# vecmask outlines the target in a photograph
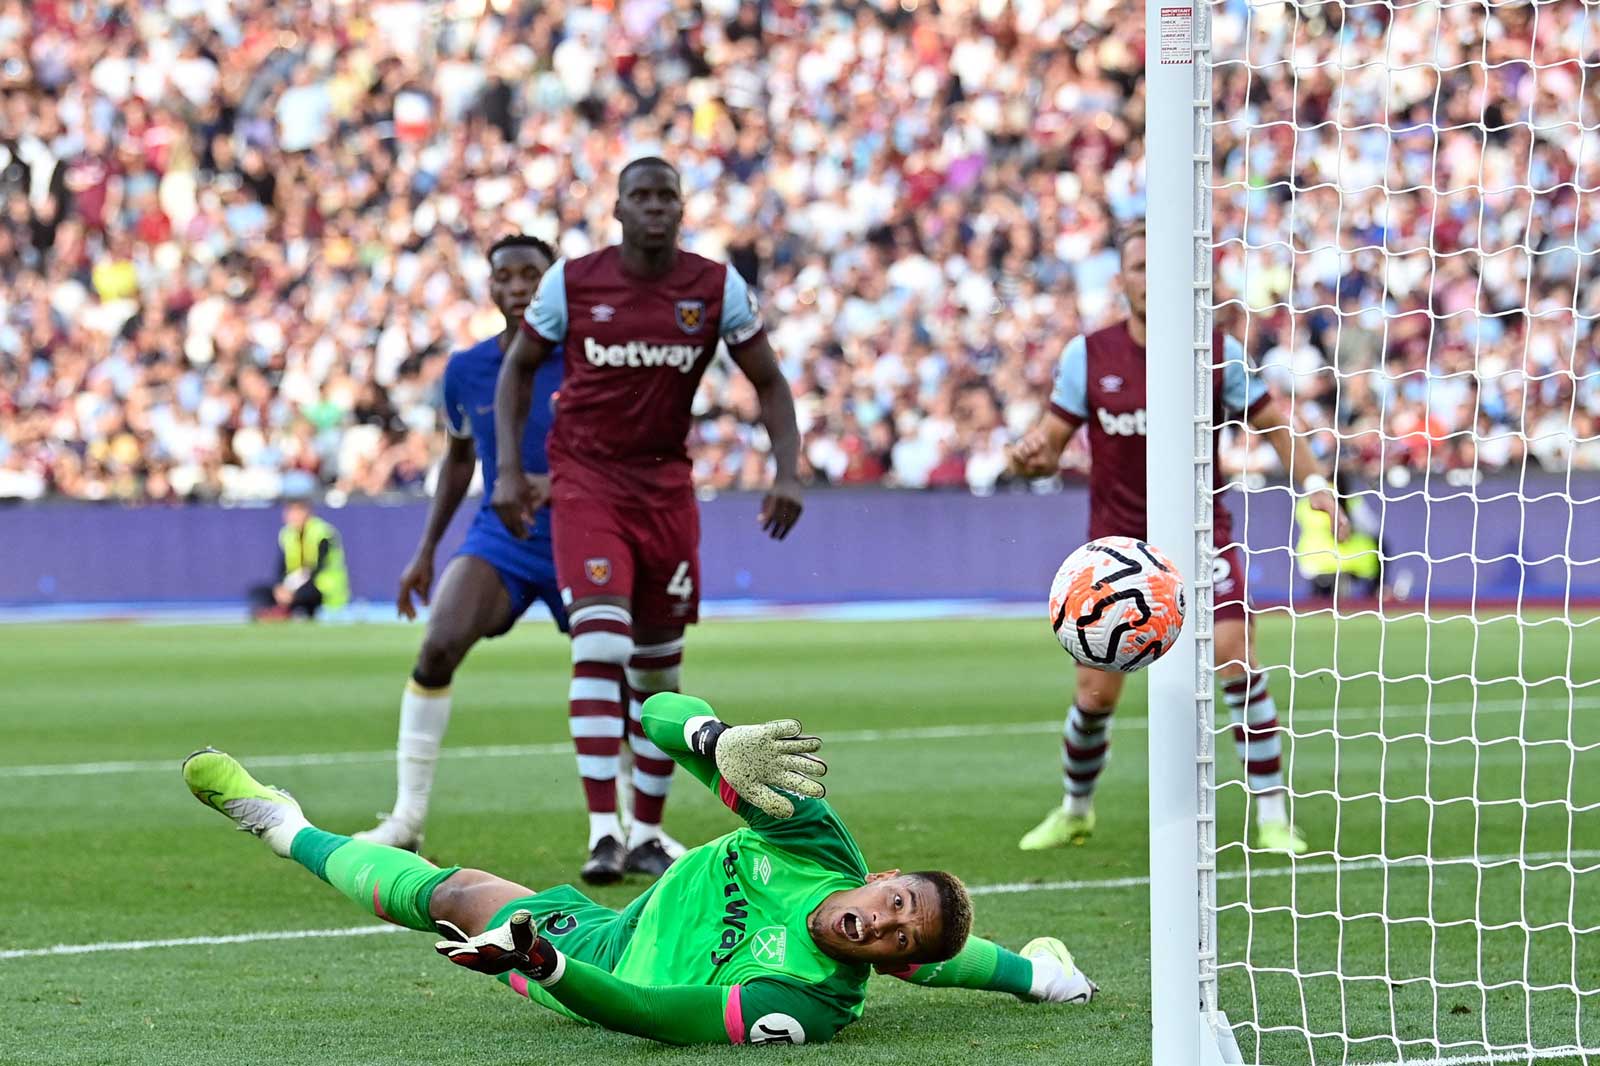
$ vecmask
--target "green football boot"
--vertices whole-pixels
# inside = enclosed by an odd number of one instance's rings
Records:
[[[1093,834],[1097,818],[1092,810],[1083,815],[1070,814],[1064,807],[1057,807],[1040,823],[1021,838],[1018,845],[1021,850],[1030,851],[1050,849],[1069,845],[1081,845]]]
[[[1307,853],[1308,843],[1296,826],[1285,820],[1283,821],[1266,821],[1258,824],[1256,830],[1256,846],[1258,850],[1285,853],[1298,856]]]
[[[183,761],[182,772],[186,785],[197,799],[232,820],[237,828],[259,837],[279,856],[288,857],[295,834],[309,825],[298,803],[285,791],[260,784],[231,755],[209,748],[192,753]]]

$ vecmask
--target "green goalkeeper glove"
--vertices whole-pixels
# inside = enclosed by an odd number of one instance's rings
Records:
[[[693,734],[692,747],[699,754],[712,757],[724,781],[742,798],[774,819],[786,819],[794,815],[794,803],[778,790],[820,800],[827,792],[819,780],[827,771],[826,763],[808,754],[820,750],[821,739],[802,735],[799,721],[787,719],[749,726],[730,726],[718,721],[709,721]]]

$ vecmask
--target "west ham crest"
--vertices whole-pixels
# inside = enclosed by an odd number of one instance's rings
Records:
[[[612,568],[610,560],[606,558],[591,558],[584,561],[586,574],[591,583],[597,585],[603,585],[609,582],[612,572]]]
[[[679,326],[685,333],[692,334],[698,333],[702,329],[705,315],[705,305],[703,301],[697,300],[681,300],[676,302],[676,319]]]

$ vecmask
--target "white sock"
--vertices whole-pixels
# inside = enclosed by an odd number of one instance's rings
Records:
[[[630,850],[639,846],[651,840],[659,839],[661,835],[660,826],[634,821],[630,827],[628,836],[627,845]]]
[[[1257,794],[1251,800],[1256,806],[1256,819],[1258,826],[1267,822],[1287,822],[1286,794],[1281,789]]]
[[[603,838],[609,836],[621,842],[624,838],[618,814],[614,812],[590,812],[589,817],[590,821],[589,850],[593,850]]]
[[[1064,808],[1068,814],[1081,817],[1086,816],[1093,811],[1093,794],[1079,796],[1067,794],[1064,804]]]
[[[435,768],[450,715],[451,700],[449,687],[428,689],[409,679],[402,699],[397,754],[397,793],[391,816],[420,831],[426,818],[435,774]]]
[[[276,826],[263,832],[260,837],[274,853],[283,858],[290,857],[293,840],[301,830],[309,827],[310,823],[297,811]]]

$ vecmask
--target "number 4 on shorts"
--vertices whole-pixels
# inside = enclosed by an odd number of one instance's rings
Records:
[[[693,581],[689,574],[689,561],[682,561],[678,565],[666,587],[667,593],[682,600],[689,600],[693,594]]]

